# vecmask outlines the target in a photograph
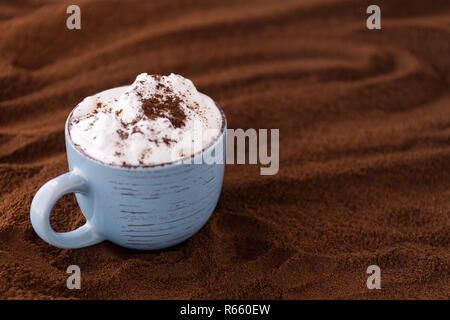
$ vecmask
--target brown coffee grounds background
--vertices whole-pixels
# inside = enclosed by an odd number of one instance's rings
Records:
[[[422,1],[418,0],[376,1],[382,12],[382,31],[368,31],[365,25],[368,1],[304,1],[254,0],[76,1],[82,12],[82,31],[70,31],[65,28],[66,7],[74,1],[46,0],[12,1],[0,0],[0,298],[24,298],[155,299],[196,298],[309,299],[449,298],[450,118],[450,4],[448,0]],[[258,166],[227,165],[222,194],[218,206],[206,226],[189,241],[168,250],[149,252],[130,251],[107,242],[80,250],[62,250],[46,244],[34,232],[29,221],[29,207],[35,192],[48,180],[67,171],[63,127],[70,110],[86,96],[102,90],[131,83],[139,72],[166,74],[174,71],[193,80],[200,90],[214,98],[224,108],[231,128],[280,128],[280,170],[277,176],[260,176]],[[69,231],[84,222],[72,194],[59,201],[52,213],[52,226],[59,231]],[[82,290],[66,289],[66,268],[73,263],[82,269]],[[366,268],[374,263],[382,269],[382,290],[368,290]]]

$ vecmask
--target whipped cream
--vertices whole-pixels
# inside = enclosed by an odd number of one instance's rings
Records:
[[[130,87],[112,89],[84,99],[74,110],[69,124],[70,136],[72,141],[76,147],[89,156],[107,164],[125,166],[144,166],[172,162],[190,156],[208,146],[216,139],[220,131],[222,122],[220,112],[212,99],[198,91],[191,81],[179,75],[171,74],[167,76],[151,75],[144,73],[139,75]]]

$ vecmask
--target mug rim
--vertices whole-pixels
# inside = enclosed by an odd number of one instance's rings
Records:
[[[130,165],[124,166],[113,164],[106,163],[94,158],[78,148],[77,148],[72,140],[69,128],[69,124],[75,110],[79,104],[74,108],[73,108],[68,117],[65,124],[65,132],[66,140],[75,151],[83,157],[89,160],[104,166],[116,169],[129,170],[143,170],[150,169],[176,166],[181,164],[188,159],[192,159],[208,150],[213,147],[219,142],[223,135],[227,124],[226,116],[222,108],[218,105],[216,101],[201,92],[199,93],[208,97],[214,102],[215,106],[219,111],[221,118],[221,127],[219,132],[217,136],[214,140],[201,150],[189,155],[174,161],[153,164],[147,165]],[[94,94],[91,96],[95,96],[110,90],[118,89],[127,87],[129,86],[120,86],[118,87],[110,88]]]

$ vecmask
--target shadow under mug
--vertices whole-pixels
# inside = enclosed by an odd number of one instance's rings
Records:
[[[226,128],[226,119],[222,110],[217,107],[221,113],[222,124],[219,135],[213,143],[191,157],[192,162],[188,164],[183,159],[173,162],[149,166],[132,167],[130,168],[105,164],[88,156],[75,148],[70,137],[69,125],[73,110],[65,123],[65,137],[69,171],[45,183],[36,194],[31,204],[30,215],[33,228],[40,237],[51,245],[62,248],[78,248],[92,245],[107,240],[124,247],[143,250],[161,249],[176,245],[191,237],[207,222],[217,203],[221,191],[224,172]],[[59,233],[54,231],[50,225],[50,212],[58,199],[67,193],[75,193],[77,201],[86,219],[86,223],[74,231]],[[202,160],[205,153],[222,150],[222,162],[209,164]],[[104,91],[96,95],[100,97],[117,96],[126,90],[126,86]]]

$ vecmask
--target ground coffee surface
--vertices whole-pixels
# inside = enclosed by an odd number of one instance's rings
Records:
[[[446,0],[420,1],[403,0],[376,1],[382,10],[382,30],[366,30],[366,1],[305,1],[205,1],[106,1],[78,0],[82,13],[82,30],[66,30],[66,9],[71,0],[0,1],[0,298],[118,298],[157,299],[194,298],[308,299],[325,298],[449,298],[450,118],[450,3]],[[152,252],[130,251],[107,242],[80,250],[62,250],[46,244],[33,232],[28,211],[35,192],[48,180],[68,170],[64,142],[64,123],[72,108],[85,97],[109,88],[129,84],[141,72],[159,74],[177,73],[191,79],[201,91],[214,98],[225,111],[230,128],[280,128],[280,170],[276,176],[260,176],[258,166],[227,165],[220,203],[205,227],[191,239],[171,249]],[[52,226],[58,231],[69,231],[85,222],[72,194],[58,201],[52,213]],[[66,289],[66,267],[79,264],[82,274],[81,290]],[[382,270],[382,290],[367,290],[367,266],[377,264]]]

